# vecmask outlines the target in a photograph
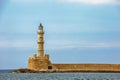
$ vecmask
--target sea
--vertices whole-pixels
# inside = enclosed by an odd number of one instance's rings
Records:
[[[76,72],[72,73],[73,72],[69,73],[11,73],[12,70],[0,70],[0,80],[120,80],[120,73],[79,73],[81,72],[74,73]]]

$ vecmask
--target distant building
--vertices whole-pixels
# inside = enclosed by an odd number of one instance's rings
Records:
[[[39,55],[35,54],[31,57],[28,58],[28,69],[30,69],[40,71],[120,71],[120,64],[55,64],[51,63],[50,59],[49,61],[49,56],[48,54],[44,54],[44,32],[42,24],[40,24],[38,28],[38,54]]]

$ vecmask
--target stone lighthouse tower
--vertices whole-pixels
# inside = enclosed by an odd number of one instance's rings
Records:
[[[44,54],[44,32],[42,24],[41,23],[38,27],[38,32],[37,30],[38,36],[38,43],[37,41],[38,47],[38,54],[34,54],[34,55],[29,57],[28,60],[28,69],[39,70],[41,71],[44,70],[42,71],[47,70],[52,67],[50,66],[52,65],[49,59],[49,55],[48,54]]]
[[[38,57],[42,59],[44,56],[44,33],[42,24],[40,24],[38,28]]]

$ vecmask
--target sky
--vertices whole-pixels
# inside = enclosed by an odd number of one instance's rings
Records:
[[[120,64],[120,9],[120,0],[0,0],[0,69],[14,69],[23,68],[27,67],[27,61],[29,56],[31,56],[36,53],[37,55],[37,32],[39,24],[40,24],[41,22],[44,27],[45,35],[44,33],[45,39],[44,37],[45,43],[45,53],[50,55],[50,59],[52,63],[96,63],[101,64],[105,63],[110,64]]]

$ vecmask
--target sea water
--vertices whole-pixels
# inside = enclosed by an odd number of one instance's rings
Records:
[[[13,73],[0,73],[0,80],[120,80],[120,73],[21,73],[17,74]]]

